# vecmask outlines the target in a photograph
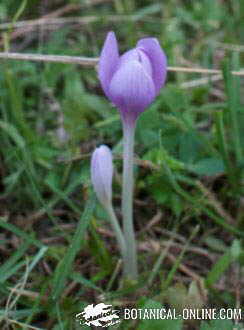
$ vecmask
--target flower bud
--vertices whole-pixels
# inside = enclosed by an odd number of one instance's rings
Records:
[[[95,149],[92,155],[91,162],[91,177],[92,183],[98,199],[102,205],[106,207],[111,202],[112,194],[112,183],[113,171],[112,154],[110,149],[106,145],[102,145]]]

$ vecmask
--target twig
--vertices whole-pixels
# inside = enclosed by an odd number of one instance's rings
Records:
[[[207,302],[207,291],[205,288],[204,283],[201,277],[192,270],[185,265],[186,264],[181,263],[179,266],[179,270],[193,279],[196,283],[197,284],[200,296],[202,298],[202,302],[205,303]],[[177,261],[177,258],[172,254],[168,253],[167,256],[168,260],[170,260],[174,265]]]
[[[192,278],[194,280],[197,282],[199,282],[201,281],[201,277],[181,262],[178,268],[179,268],[180,272],[181,271]],[[173,254],[169,253],[168,252],[167,257],[172,263],[174,263],[178,260],[177,259]]]
[[[15,287],[11,288],[12,287],[7,288],[12,292],[21,295],[19,296],[24,296],[30,298],[34,300],[38,299],[40,296],[41,295],[37,292],[31,291],[29,290],[19,289]],[[45,302],[47,301],[47,297],[41,297],[41,299],[44,303]]]
[[[13,29],[25,29],[29,28],[33,29],[40,26],[45,29],[48,26],[56,25],[73,24],[89,24],[97,21],[106,19],[106,20],[118,22],[119,21],[129,21],[138,19],[138,16],[134,15],[109,15],[97,16],[89,15],[91,16],[87,16],[79,17],[78,16],[72,17],[63,17],[59,18],[53,17],[45,17],[37,19],[20,21],[17,22],[12,24],[11,22],[5,23],[0,24],[0,30],[5,30],[10,28]]]
[[[193,88],[196,87],[207,84],[210,82],[213,82],[218,81],[222,79],[222,76],[219,74],[208,77],[204,77],[202,78],[189,81],[188,81],[181,83],[180,87],[183,89]]]
[[[74,290],[77,285],[77,282],[76,281],[72,281],[67,287],[64,291],[61,297],[61,301],[62,300],[66,297],[69,296],[70,293]]]
[[[194,73],[211,74],[220,74],[222,73],[221,70],[215,69],[196,68],[176,67],[168,67],[168,71],[184,72],[187,73]],[[240,76],[244,75],[244,70],[239,70],[241,71],[232,71],[231,73],[234,75],[240,75]]]
[[[177,240],[182,243],[185,244],[186,240],[185,237],[179,234],[166,229],[158,226],[159,227],[155,227],[155,231],[170,238],[172,237],[173,238],[176,240]]]
[[[213,206],[214,208],[222,218],[226,220],[226,222],[232,225],[235,225],[235,221],[230,214],[228,214],[221,204],[216,198],[214,194],[214,193],[204,186],[201,182],[197,180],[196,183],[196,184],[203,194],[205,198],[206,197],[207,197],[209,204]]]
[[[195,254],[200,255],[207,258],[211,261],[213,262],[216,258],[216,254],[211,254],[206,250],[202,248],[199,248],[193,245],[190,245],[185,249],[185,245],[175,242],[174,241],[175,237],[171,236],[170,240],[164,241],[166,240],[163,240],[159,242],[155,240],[151,239],[146,239],[148,240],[141,242],[140,240],[138,246],[139,250],[145,251],[149,251],[153,252],[158,253],[163,249],[168,247],[169,244],[171,246],[170,247],[169,251],[173,250],[179,252],[183,250],[184,248],[186,252],[189,252]]]
[[[114,270],[106,287],[105,291],[108,292],[110,291],[113,285],[115,280],[119,273],[121,269],[122,264],[122,260],[120,259],[119,258],[118,262],[117,262]]]
[[[96,5],[101,3],[113,1],[111,0],[91,0],[81,4],[69,4],[50,13],[37,20],[37,21],[40,20],[54,18],[58,17],[71,12],[74,11],[79,10],[86,7]],[[12,40],[16,39],[21,36],[31,32],[33,29],[33,25],[21,28],[11,33],[10,38]],[[0,46],[4,45],[4,40],[0,40]]]
[[[139,235],[143,233],[148,231],[148,230],[159,222],[161,221],[162,217],[162,212],[160,211],[158,211],[147,224],[146,226],[142,228],[138,233],[137,231],[137,235]]]
[[[81,6],[79,5],[81,4],[69,4],[52,12],[43,16],[43,18],[49,19],[47,18],[53,18],[58,17],[73,11],[78,10],[79,10]]]
[[[12,323],[17,325],[21,327],[22,329],[26,329],[28,326],[28,329],[35,330],[44,330],[43,328],[39,328],[29,325],[26,324],[13,319],[8,319],[8,322],[11,324]]]
[[[209,251],[200,247],[194,246],[195,245],[191,245],[185,250],[188,252],[194,253],[195,254],[200,255],[207,258],[211,261],[213,262],[216,257],[215,255],[209,253]],[[184,247],[184,245],[179,243],[174,242],[173,244],[172,242],[172,248],[175,248],[177,250],[182,250]],[[164,246],[167,246],[167,241],[163,241],[160,243]]]
[[[223,49],[225,50],[229,50],[239,52],[244,52],[244,45],[240,45],[225,43],[219,42],[215,42],[215,43],[218,47]]]
[[[171,240],[167,242],[165,248],[163,249],[162,250],[153,267],[151,272],[150,273],[148,280],[148,286],[151,286],[154,281],[154,280],[159,272],[161,265],[162,265],[165,258],[169,252],[171,246],[173,242],[173,238],[171,238]]]
[[[98,62],[98,58],[80,57],[76,56],[56,55],[51,55],[29,54],[15,53],[7,52],[0,52],[0,59],[4,59],[23,60],[31,61],[52,62],[61,63],[78,64],[83,66],[87,66],[91,67],[96,65]],[[193,73],[208,74],[221,74],[221,70],[213,69],[197,68],[175,67],[169,66],[167,69],[168,71],[177,72]],[[232,75],[244,76],[244,69],[239,71],[232,71]]]
[[[77,10],[80,8],[80,5],[76,4],[69,4],[65,6],[46,15],[45,15],[40,19],[37,20],[46,19],[55,18],[62,15],[72,11]],[[33,30],[33,26],[25,26],[11,33],[10,38],[12,40],[16,39],[21,36],[32,31]],[[0,40],[0,46],[2,46],[4,42],[3,40]],[[10,27],[12,28],[11,24],[10,22]]]
[[[31,54],[11,53],[3,52],[1,53],[0,54],[0,59],[4,59],[23,60],[31,61],[52,62],[61,63],[78,64],[84,66],[93,66],[97,64],[98,60],[98,59],[94,58],[80,57],[73,56],[57,55],[45,55]]]

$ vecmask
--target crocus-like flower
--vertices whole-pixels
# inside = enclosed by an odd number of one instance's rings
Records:
[[[100,147],[96,148],[92,155],[91,162],[91,177],[92,183],[98,199],[108,213],[110,221],[116,236],[117,241],[123,257],[124,262],[127,257],[126,244],[125,239],[119,224],[112,205],[112,185],[113,169],[112,154],[109,148],[105,145],[101,145]]]
[[[105,145],[101,145],[100,147],[96,148],[92,155],[91,162],[91,178],[97,197],[101,204],[105,207],[111,203],[112,193],[112,183],[113,171],[112,154],[109,148]]]
[[[144,111],[152,102],[158,94],[166,79],[167,67],[167,62],[166,57],[157,39],[155,38],[146,38],[139,40],[135,48],[131,49],[121,56],[119,56],[117,41],[114,32],[109,32],[106,39],[100,56],[98,72],[102,87],[106,95],[119,109],[123,120],[129,122],[134,122],[140,113]]]

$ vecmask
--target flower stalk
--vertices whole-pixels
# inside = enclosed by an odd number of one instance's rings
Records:
[[[136,280],[138,276],[137,257],[137,252],[135,234],[133,222],[133,192],[134,184],[133,169],[134,147],[135,123],[129,124],[123,121],[123,142],[124,146],[123,153],[123,175],[122,198],[122,204],[123,226],[123,230],[126,243],[127,251],[126,258],[124,264],[124,275],[127,279],[131,279]]]
[[[122,231],[117,218],[114,211],[112,204],[113,203],[109,203],[106,205],[104,205],[104,207],[108,214],[110,219],[110,222],[115,234],[117,242],[118,242],[119,248],[122,256],[123,262],[125,265],[127,258],[127,251],[126,242]]]

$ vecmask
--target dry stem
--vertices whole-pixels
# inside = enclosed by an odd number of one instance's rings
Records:
[[[56,55],[48,55],[32,54],[18,53],[4,52],[0,52],[0,59],[24,60],[31,61],[52,62],[61,63],[78,64],[84,66],[89,66],[94,67],[98,62],[98,58],[80,57],[76,56]],[[210,74],[221,74],[221,70],[213,69],[198,68],[176,67],[169,66],[167,69],[168,71],[179,72],[191,73]],[[232,75],[244,76],[244,69],[239,71],[232,71]]]

